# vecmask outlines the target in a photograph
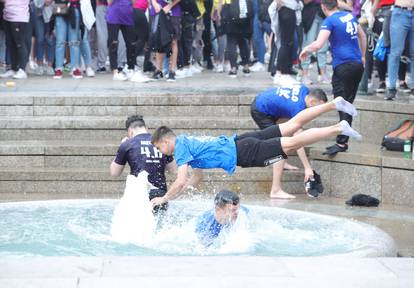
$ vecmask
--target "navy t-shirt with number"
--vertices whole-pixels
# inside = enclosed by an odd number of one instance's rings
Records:
[[[262,92],[256,96],[256,109],[264,114],[269,115],[273,117],[278,119],[285,118],[289,119],[293,117],[301,111],[306,108],[305,97],[309,94],[309,90],[306,86],[302,85],[296,85],[289,87],[279,87],[271,88]]]
[[[127,140],[120,145],[114,162],[120,165],[124,165],[128,163],[131,169],[130,174],[137,176],[143,169],[149,173],[148,179],[151,184],[160,189],[165,191],[167,190],[165,174],[165,168],[168,163],[172,162],[173,158],[170,156],[163,155],[156,147],[151,144],[151,134],[147,133],[143,134],[139,134],[132,138]]]
[[[349,62],[355,62],[362,63],[361,57],[361,53],[358,42],[358,23],[355,17],[350,13],[343,11],[338,11],[325,19],[321,26],[321,30],[327,30],[331,32],[329,39],[333,62],[333,69],[342,64]]]

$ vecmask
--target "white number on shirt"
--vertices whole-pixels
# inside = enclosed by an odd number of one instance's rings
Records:
[[[352,22],[348,21],[350,22],[346,22],[346,32],[350,34],[352,36],[357,34],[358,24],[356,22]]]

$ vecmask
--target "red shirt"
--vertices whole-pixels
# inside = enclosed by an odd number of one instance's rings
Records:
[[[389,6],[394,5],[395,1],[396,0],[380,0],[378,4],[378,9],[379,9],[385,6]]]

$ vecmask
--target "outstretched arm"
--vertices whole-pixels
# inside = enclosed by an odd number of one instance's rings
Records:
[[[159,205],[167,202],[178,197],[186,186],[187,180],[188,165],[186,164],[185,164],[177,168],[177,177],[173,184],[171,185],[169,190],[167,192],[163,197],[157,197],[152,199],[151,202],[153,206]]]
[[[313,177],[313,170],[309,161],[306,154],[304,147],[302,147],[297,150],[297,152],[298,156],[302,163],[304,168],[304,182],[305,182],[311,177]],[[304,129],[299,129],[294,135],[296,135],[304,131],[302,130]]]
[[[304,48],[300,54],[300,59],[303,60],[307,58],[310,53],[320,50],[329,39],[331,32],[328,30],[323,29],[323,30],[320,31],[316,40],[309,45]]]

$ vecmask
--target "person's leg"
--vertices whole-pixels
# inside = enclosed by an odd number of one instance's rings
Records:
[[[13,38],[13,23],[5,20],[6,43],[6,48],[9,53],[10,57],[11,70],[15,72],[18,70],[17,57],[17,50],[15,42]]]
[[[295,11],[286,7],[282,7],[279,11],[279,20],[281,45],[277,60],[277,70],[284,74],[290,74],[292,67],[292,52],[294,44],[294,38],[296,26],[296,22]]]
[[[36,61],[39,66],[43,65],[44,54],[45,48],[45,24],[42,15],[38,16],[39,15],[33,15],[33,24],[35,39],[35,51]]]
[[[75,26],[73,28],[69,20],[65,20],[68,22],[68,42],[70,50],[70,56],[71,68],[72,70],[79,69],[80,67],[80,43],[81,39],[80,26],[80,10],[76,8],[74,9],[76,18],[75,22]]]
[[[136,64],[136,60],[137,54],[136,56],[137,47],[136,49],[137,43],[136,39],[137,41],[136,32],[133,26],[123,25],[119,25],[122,32],[122,34],[126,44],[127,56],[127,61],[128,69],[130,70],[134,70]]]
[[[346,112],[355,117],[357,115],[357,111],[353,105],[346,101],[341,97],[336,97],[333,101],[305,109],[292,118],[288,121],[284,123],[279,124],[280,131],[282,136],[291,136],[306,124],[313,120],[322,114],[331,111],[337,110]]]
[[[29,54],[27,48],[26,35],[28,27],[28,23],[18,22],[10,22],[12,42],[13,44],[11,52],[12,52],[12,67],[14,71],[21,69],[24,71],[26,65],[28,61]]]
[[[389,86],[389,90],[396,91],[396,85],[397,75],[399,67],[400,57],[404,49],[404,43],[410,28],[408,13],[409,12],[399,8],[395,7],[392,12],[390,27],[390,36],[391,44],[390,53],[388,56],[388,66]],[[394,95],[388,95],[387,98],[391,99],[395,97],[395,93]],[[412,63],[410,67],[414,67]]]
[[[117,56],[118,58],[118,51],[117,53],[118,47],[118,43],[119,25],[107,23],[108,39],[108,46],[110,63],[110,67],[111,71],[113,71],[117,70],[118,66],[118,61]]]
[[[56,39],[56,47],[55,60],[55,64],[56,70],[58,70],[62,71],[63,69],[65,53],[65,47],[67,36],[68,23],[65,20],[63,16],[57,16],[55,21]]]
[[[227,36],[227,42],[226,51],[229,58],[230,63],[232,71],[237,71],[237,45],[237,37],[236,35],[232,33],[228,33]]]
[[[204,26],[204,30],[202,35],[202,39],[204,44],[203,51],[203,55],[204,61],[208,62],[207,63],[207,69],[213,69],[212,58],[211,60],[212,52],[211,30],[211,13],[213,4],[213,0],[205,0],[204,3],[206,11],[204,15],[203,16]]]
[[[136,55],[138,56],[143,54],[145,45],[148,40],[149,35],[149,28],[148,21],[143,10],[139,9],[134,9],[134,23],[136,34],[137,41],[136,48]]]
[[[290,137],[281,137],[281,145],[284,153],[288,153],[292,151],[297,150],[302,147],[312,144],[332,136],[340,134],[355,138],[359,140],[363,137],[359,133],[352,128],[347,121],[343,120],[337,124],[327,127],[319,128],[312,128]]]
[[[91,67],[92,61],[92,56],[91,49],[88,36],[89,33],[86,27],[81,41],[80,48],[82,57],[86,67]]]
[[[107,7],[102,5],[100,5],[96,7],[96,33],[98,49],[97,64],[97,66],[98,70],[104,68],[105,68],[105,66],[108,54],[108,34],[107,23],[105,19]]]
[[[244,65],[244,69],[248,69],[249,59],[250,57],[249,40],[248,38],[244,37],[244,35],[240,35],[238,38],[238,44],[240,53],[241,63],[243,67]]]

